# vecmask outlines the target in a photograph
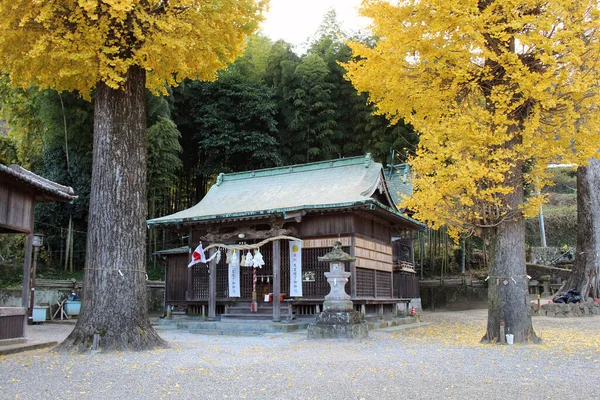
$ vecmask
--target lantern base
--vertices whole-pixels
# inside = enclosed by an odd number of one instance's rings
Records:
[[[318,315],[316,319],[316,323],[308,326],[308,339],[315,339],[338,338],[347,338],[351,339],[358,338],[364,338],[368,337],[368,325],[362,321],[360,313],[356,311],[335,311],[328,309]]]

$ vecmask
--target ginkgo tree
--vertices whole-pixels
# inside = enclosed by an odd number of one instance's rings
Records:
[[[88,349],[95,335],[103,349],[142,349],[164,344],[149,323],[147,307],[145,257],[146,121],[145,90],[164,91],[165,85],[175,85],[185,78],[214,79],[216,70],[225,66],[241,53],[246,36],[256,30],[266,4],[263,0],[77,0],[46,1],[15,0],[0,2],[0,69],[10,76],[11,85],[75,91],[88,100],[94,91],[94,131],[92,180],[82,313],[72,333],[61,346]]]
[[[583,164],[596,153],[600,137],[598,130],[600,97],[598,64],[600,59],[598,3],[594,0],[408,0],[400,2],[364,0],[361,9],[363,15],[372,19],[373,33],[380,38],[374,47],[351,43],[355,59],[346,65],[347,75],[359,91],[368,92],[378,111],[396,120],[403,118],[421,134],[418,153],[412,160],[415,194],[403,204],[415,211],[416,218],[430,223],[433,227],[448,226],[455,236],[473,233],[483,236],[490,246],[488,321],[484,340],[497,341],[503,322],[517,342],[538,340],[532,326],[528,298],[528,279],[525,267],[524,217],[534,216],[545,199],[537,189],[549,183],[546,167],[549,162],[573,162]]]

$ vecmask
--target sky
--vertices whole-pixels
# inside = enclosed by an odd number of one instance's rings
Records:
[[[270,10],[266,15],[266,19],[262,24],[262,33],[275,41],[281,39],[300,48],[307,40],[313,36],[321,23],[324,16],[330,9],[334,9],[337,14],[338,21],[344,31],[353,31],[368,26],[368,19],[358,16],[358,8],[362,0],[270,0]]]

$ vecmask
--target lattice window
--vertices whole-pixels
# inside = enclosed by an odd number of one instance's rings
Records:
[[[216,280],[217,278],[216,287],[216,298],[225,298],[229,296],[228,288],[229,290],[228,281],[228,265],[226,264],[226,260],[225,253],[223,253],[220,261],[217,265],[216,270]]]
[[[391,277],[391,273],[383,271],[376,271],[377,287],[377,298],[392,298]]]
[[[209,275],[207,265],[202,263],[198,263],[191,267],[192,269],[192,299],[209,299]]]
[[[375,289],[375,271],[362,268],[356,268],[356,272],[357,288],[357,297],[375,297],[374,287]]]

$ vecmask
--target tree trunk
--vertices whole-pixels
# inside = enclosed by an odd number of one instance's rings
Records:
[[[495,227],[486,229],[483,241],[489,241],[488,315],[487,332],[481,342],[499,342],[501,320],[505,323],[505,333],[514,334],[514,343],[527,342],[538,342],[539,340],[533,330],[528,297],[528,280],[526,272],[525,245],[525,221],[518,210],[524,199],[521,166],[517,165],[511,171],[509,179],[515,189],[507,198],[507,204],[510,210],[514,209],[515,213]]]
[[[99,347],[103,350],[142,350],[166,345],[151,326],[148,315],[145,260],[146,214],[146,161],[147,143],[145,97],[145,70],[135,66],[129,68],[123,88],[117,90],[110,88],[100,81],[97,86],[94,113],[93,161],[83,299],[81,313],[74,330],[58,349],[70,350],[74,347],[81,351],[90,350],[95,333],[99,335]]]
[[[587,167],[578,167],[577,174],[577,249],[574,265],[570,276],[563,286],[561,290],[577,289],[584,299],[590,296],[597,298],[599,294],[600,250],[600,160],[592,159]]]

